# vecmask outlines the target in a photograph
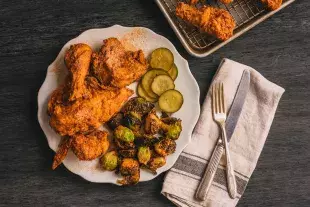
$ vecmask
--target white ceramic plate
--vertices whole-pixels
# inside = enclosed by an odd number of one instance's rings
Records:
[[[49,118],[47,114],[47,105],[50,95],[63,81],[67,73],[64,63],[64,54],[70,45],[78,43],[85,43],[91,46],[93,50],[98,50],[102,44],[102,40],[111,37],[118,37],[127,49],[142,49],[147,57],[154,49],[160,47],[165,47],[171,50],[174,55],[175,63],[179,70],[179,75],[175,82],[176,88],[184,95],[184,103],[181,109],[172,116],[182,119],[183,130],[177,142],[177,147],[175,153],[168,156],[166,165],[157,170],[157,175],[171,168],[182,151],[190,141],[192,132],[197,121],[200,113],[199,96],[200,94],[198,85],[191,73],[187,62],[177,51],[171,42],[167,39],[146,28],[138,27],[124,27],[116,25],[108,28],[87,30],[77,37],[66,43],[53,63],[48,68],[46,78],[38,93],[38,119],[42,129],[46,136],[50,148],[55,151],[57,150],[61,137],[53,131],[49,124]],[[63,163],[67,169],[74,173],[79,175],[88,181],[102,183],[112,183],[116,184],[116,181],[119,177],[115,173],[102,170],[99,165],[98,159],[91,161],[79,161],[77,157],[70,151]],[[157,176],[141,169],[141,176],[140,181],[149,181]],[[132,83],[129,88],[135,89],[138,84]]]

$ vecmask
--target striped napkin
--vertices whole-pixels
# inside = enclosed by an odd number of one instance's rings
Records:
[[[183,151],[175,164],[166,175],[162,190],[162,194],[178,206],[190,206],[194,207],[211,206],[235,206],[241,197],[254,170],[271,126],[278,103],[284,91],[284,89],[267,80],[259,73],[251,67],[238,63],[228,59],[224,59],[220,65],[218,70],[213,80],[213,83],[221,81],[224,83],[226,105],[229,109],[232,103],[238,87],[244,69],[249,69],[251,77],[250,87],[241,113],[229,146],[232,160],[235,172],[237,187],[237,198],[231,199],[227,191],[226,175],[225,170],[225,157],[223,156],[216,172],[214,180],[205,201],[199,201],[194,198],[195,193],[213,150],[220,133],[219,128],[213,120],[211,106],[211,93],[209,91],[204,102],[201,115],[193,133],[191,142]]]

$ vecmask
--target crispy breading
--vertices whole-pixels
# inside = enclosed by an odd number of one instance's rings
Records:
[[[232,0],[218,0],[221,2],[225,4],[228,4],[234,1]]]
[[[143,74],[145,74],[148,68],[148,64],[143,54],[142,50],[134,51],[126,51],[121,42],[116,38],[109,38],[104,40],[100,52],[92,54],[92,63],[91,72],[93,76],[97,78],[100,83],[105,86],[109,86],[110,85],[115,87],[120,88],[127,86],[142,77]]]
[[[193,5],[198,3],[200,1],[198,0],[190,0],[190,4]]]
[[[263,4],[264,4],[266,5],[268,9],[273,10],[275,10],[281,7],[282,3],[282,0],[261,0]]]
[[[57,168],[62,162],[65,158],[67,154],[69,149],[70,149],[72,143],[72,139],[70,138],[63,138],[62,142],[60,144],[56,154],[55,154],[53,162],[52,167],[53,170]]]
[[[229,39],[233,35],[233,31],[235,27],[235,22],[233,18],[229,13],[229,12],[223,9],[216,8],[208,6],[204,6],[199,9],[185,3],[181,2],[177,5],[176,11],[176,15],[185,21],[197,27],[202,31],[207,33],[223,41]]]
[[[80,43],[80,44],[71,45],[69,49],[65,54],[65,61],[67,68],[69,72],[66,82],[66,96],[67,100],[72,101],[73,101],[84,96],[85,96],[89,95],[87,90],[86,89],[84,81],[89,69],[92,50],[87,44]]]
[[[89,134],[83,135],[85,134],[78,134],[68,138],[64,138],[64,139],[60,145],[54,157],[54,162],[53,160],[52,168],[53,170],[57,168],[62,162],[65,158],[67,154],[69,149],[71,148],[74,153],[79,159],[80,160],[93,160],[106,153],[108,149],[110,144],[108,138],[108,133],[103,131],[95,130],[97,131],[94,131]]]
[[[129,89],[125,88],[114,90],[92,90],[92,97],[87,99],[79,99],[73,102],[66,103],[62,101],[63,99],[63,90],[59,87],[52,95],[48,104],[48,111],[50,115],[50,126],[58,133],[62,136],[68,135],[71,136],[77,133],[80,133],[96,129],[104,123],[108,121],[112,116],[120,110],[122,106],[133,93],[133,91]]]
[[[81,160],[93,160],[106,153],[109,147],[108,133],[103,131],[96,130],[86,135],[82,134],[78,134],[73,136],[72,146],[72,150],[77,157]]]

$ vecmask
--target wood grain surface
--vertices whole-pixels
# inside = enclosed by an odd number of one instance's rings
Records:
[[[1,140],[0,149],[1,157],[0,180],[1,184],[0,197],[0,206],[142,206],[173,206],[171,202],[160,194],[164,174],[149,182],[145,182],[129,188],[105,184],[90,183],[71,173],[62,166],[55,171],[51,171],[53,152],[49,149],[44,135],[37,121],[37,93],[45,78],[47,67],[55,58],[59,51],[65,43],[87,29],[106,27],[116,24],[127,26],[144,26],[168,38],[189,62],[190,68],[200,87],[202,100],[208,89],[211,80],[221,59],[226,57],[254,67],[267,78],[286,89],[279,106],[270,132],[256,169],[238,206],[309,206],[310,200],[310,90],[310,1],[299,0],[208,57],[199,59],[190,56],[184,49],[154,2],[150,0],[115,1],[107,0],[72,1],[24,0],[18,1],[0,0],[0,128]]]

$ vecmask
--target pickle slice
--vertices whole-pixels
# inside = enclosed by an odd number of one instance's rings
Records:
[[[159,99],[158,104],[159,102],[159,107],[165,112],[172,113],[177,111],[182,107],[183,103],[183,96],[179,91],[175,90],[169,90],[165,92],[159,97]]]
[[[153,51],[151,55],[150,64],[152,68],[162,69],[166,71],[168,71],[172,66],[174,62],[174,57],[172,53],[169,49],[165,48],[158,48]]]
[[[169,74],[165,71],[161,69],[151,69],[153,70],[149,70],[143,77],[141,83],[143,88],[149,96],[150,97],[155,98],[153,99],[158,98],[157,94],[152,91],[151,86],[153,81],[156,76],[161,75],[167,75]]]
[[[176,65],[174,63],[173,65],[169,71],[168,72],[168,73],[171,77],[173,80],[177,80],[176,79],[178,75],[178,69]]]
[[[168,90],[174,89],[175,87],[175,85],[171,77],[167,75],[160,75],[155,77],[152,83],[151,88],[154,93],[160,96],[163,93]]]
[[[137,92],[139,96],[145,99],[146,101],[154,103],[155,102],[159,99],[155,98],[153,98],[148,95],[141,85],[140,83],[137,88]]]

